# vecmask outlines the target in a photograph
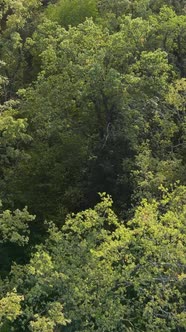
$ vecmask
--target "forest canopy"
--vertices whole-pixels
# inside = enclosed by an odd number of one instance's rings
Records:
[[[60,332],[185,332],[186,326],[186,103],[186,0],[158,0],[2,0],[0,6],[0,225],[0,332]]]

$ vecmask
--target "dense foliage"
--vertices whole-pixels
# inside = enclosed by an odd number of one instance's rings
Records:
[[[1,202],[0,225],[0,331],[66,332],[184,332],[186,328],[186,298],[185,294],[186,268],[186,46],[186,0],[41,0],[2,0],[0,6],[0,198]]]

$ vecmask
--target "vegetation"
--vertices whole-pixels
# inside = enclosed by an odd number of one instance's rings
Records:
[[[186,328],[185,284],[186,280],[186,47],[186,2],[169,0],[46,0],[2,0],[0,6],[0,198],[1,202],[0,211],[0,332],[14,331],[53,332],[184,332]]]

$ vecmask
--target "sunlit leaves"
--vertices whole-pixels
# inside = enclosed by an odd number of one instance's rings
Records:
[[[21,307],[21,303],[24,299],[24,296],[20,295],[18,295],[15,289],[13,291],[6,294],[6,296],[0,299],[0,328],[2,328],[4,324],[5,324],[8,322],[13,322],[22,312]]]
[[[102,201],[93,208],[68,217],[65,225],[59,230],[52,224],[49,233],[49,237],[44,245],[40,246],[28,265],[23,270],[25,282],[18,278],[14,278],[17,289],[24,295],[23,307],[27,308],[26,313],[33,331],[42,331],[42,325],[49,331],[53,331],[54,327],[68,323],[62,330],[67,331],[92,331],[96,330],[100,332],[104,330],[113,331],[144,331],[144,328],[151,332],[159,331],[164,332],[184,326],[184,297],[185,242],[186,227],[185,222],[185,197],[186,191],[184,186],[178,186],[170,192],[162,187],[162,199],[158,201],[150,201],[144,200],[136,210],[133,218],[127,224],[119,223],[117,217],[112,210],[112,201],[109,196],[101,195]],[[61,300],[64,305],[62,309]]]
[[[22,210],[24,211],[16,210],[12,213],[8,210],[2,211],[4,212],[0,214],[0,242],[10,242],[18,244],[19,246],[23,246],[23,245],[28,243],[29,239],[30,230],[29,229],[29,222],[34,220],[35,216],[29,214],[26,208]]]

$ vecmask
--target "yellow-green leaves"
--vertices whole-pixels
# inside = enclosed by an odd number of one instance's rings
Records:
[[[54,302],[49,305],[48,314],[48,316],[40,316],[37,314],[34,315],[34,321],[33,319],[30,323],[31,331],[36,332],[51,332],[55,331],[56,326],[64,326],[71,321],[67,320],[67,318],[66,320],[63,314],[63,306],[58,302]]]
[[[186,110],[186,80],[185,78],[181,78],[183,79],[177,80],[170,86],[169,91],[167,95],[167,100],[169,104],[174,106],[178,112],[179,111],[180,111],[184,113]]]
[[[25,133],[27,128],[27,123],[26,119],[16,119],[12,116],[11,112],[4,112],[0,117],[0,124],[1,140],[0,144],[6,143],[7,145],[15,142],[21,139],[21,140],[26,141],[30,137]]]
[[[172,329],[185,327],[184,302],[184,293],[186,254],[185,250],[186,246],[185,238],[186,232],[185,216],[186,212],[186,187],[178,186],[171,192],[162,188],[162,199],[152,201],[144,200],[136,210],[134,217],[127,223],[120,222],[112,209],[112,199],[104,193],[100,195],[102,200],[93,208],[68,216],[66,223],[61,230],[51,225],[49,236],[45,243],[38,246],[36,251],[27,265],[13,269],[15,287],[25,297],[22,304],[23,312],[19,317],[19,323],[23,324],[24,328],[36,332],[44,331],[53,332],[58,328],[75,332],[78,331],[87,332],[96,330],[100,332],[104,331],[117,332],[129,331],[133,332],[140,331],[159,332],[172,331]],[[15,326],[12,321],[11,327]],[[27,319],[23,320],[26,314]]]
[[[135,76],[140,77],[140,79],[138,83],[144,93],[148,95],[148,97],[152,96],[156,91],[156,96],[160,96],[160,93],[163,94],[167,91],[168,85],[168,80],[171,73],[171,67],[168,63],[167,54],[159,49],[153,52],[151,50],[150,52],[144,51],[141,53],[140,60],[135,63],[131,68]]]
[[[51,258],[47,253],[43,252],[37,252],[31,260],[31,264],[29,268],[30,273],[37,276],[46,277],[49,271],[50,274],[52,272],[54,268]]]
[[[24,296],[20,295],[17,294],[16,290],[13,290],[13,291],[6,294],[6,296],[0,299],[0,328],[2,327],[4,323],[9,322],[13,322],[22,312],[21,306],[21,302],[24,300]]]
[[[29,239],[30,230],[29,229],[29,222],[33,221],[35,218],[35,216],[29,214],[27,210],[27,208],[26,208],[22,211],[18,210],[18,209],[14,211],[14,213],[8,210],[2,211],[4,212],[0,214],[0,242],[9,242],[14,243],[20,246],[22,246],[28,243]]]
[[[22,28],[24,25],[26,20],[32,15],[32,11],[36,9],[38,9],[41,4],[40,0],[30,0],[29,2],[25,0],[4,0],[3,2],[2,8],[0,11],[0,13],[3,19],[3,15],[7,15],[7,30],[12,30],[12,31],[17,28]]]

